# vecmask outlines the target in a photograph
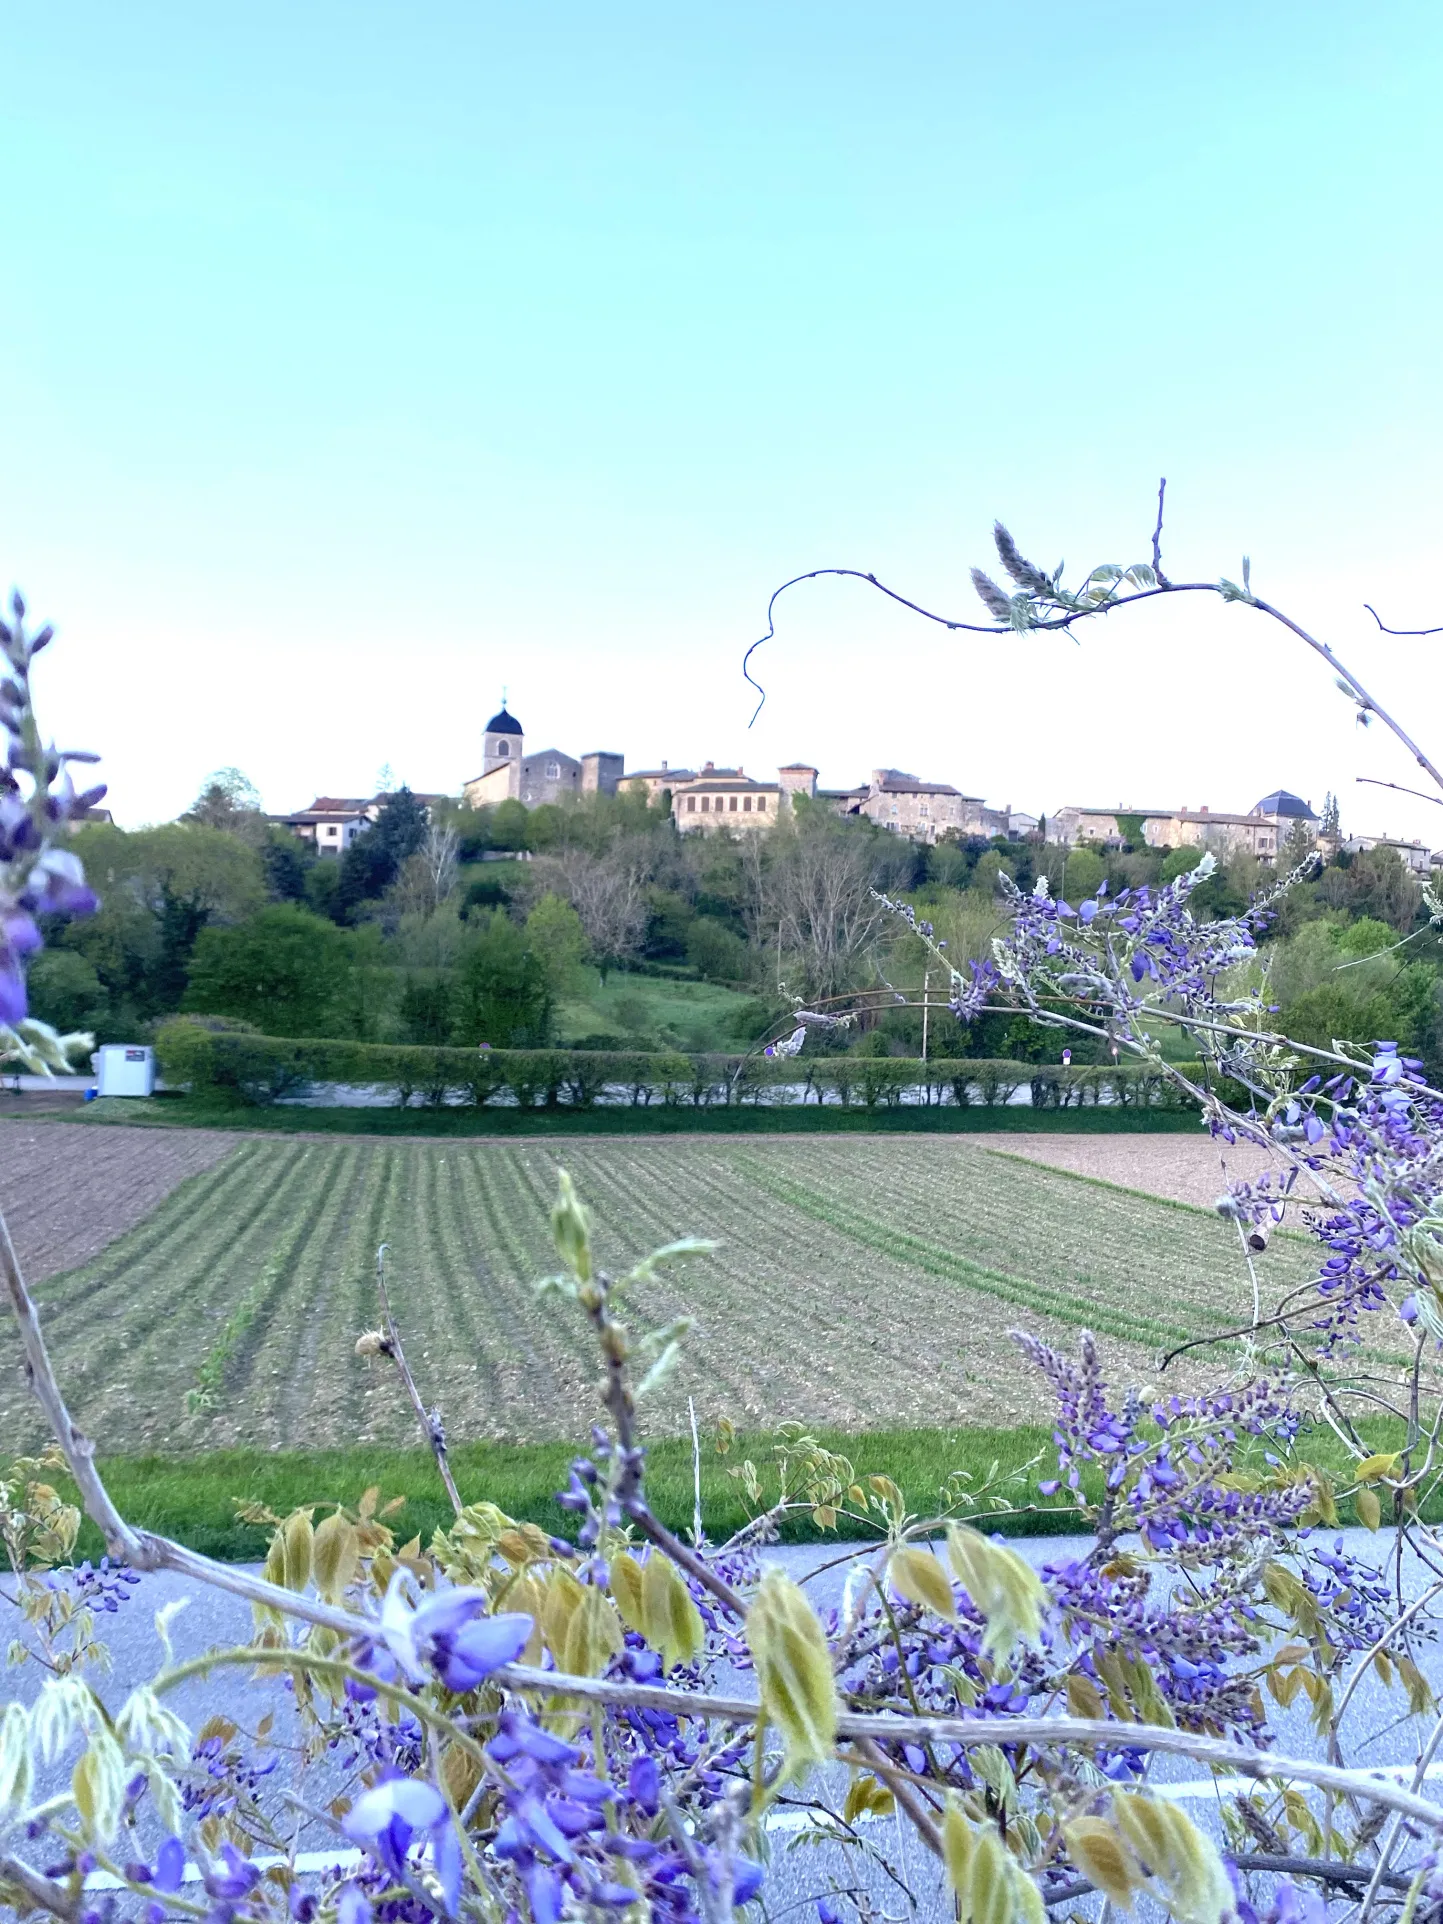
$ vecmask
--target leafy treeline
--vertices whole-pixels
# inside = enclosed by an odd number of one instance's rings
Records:
[[[1006,917],[1000,877],[1030,890],[1040,873],[1071,902],[1108,888],[1164,883],[1199,859],[1199,851],[1064,849],[1039,842],[971,841],[925,848],[805,804],[764,836],[677,835],[666,802],[628,793],[527,810],[515,801],[477,811],[446,803],[429,812],[402,787],[343,857],[325,856],[265,819],[243,777],[224,770],[179,822],[131,832],[98,823],[78,829],[74,844],[103,899],[98,915],[53,929],[30,971],[32,1003],[48,1021],[115,1040],[146,1036],[177,1011],[222,1018],[262,1035],[437,1048],[643,1050],[699,1055],[743,1049],[793,1006],[886,985],[879,1008],[829,1038],[814,1029],[806,1051],[909,1057],[928,1055],[1056,1063],[1066,1038],[1006,1013],[986,1014],[961,1031],[946,1012],[946,982],[873,890],[910,902],[935,928],[956,965],[987,954]],[[1395,1039],[1432,1062],[1443,1055],[1439,984],[1443,947],[1429,926],[1420,886],[1391,849],[1335,858],[1285,900],[1264,949],[1285,1027],[1304,1041]],[[1250,856],[1234,856],[1192,898],[1200,914],[1237,913],[1274,875]],[[1073,1062],[1100,1062],[1106,1050],[1074,1037]],[[1296,831],[1283,862],[1306,852]]]

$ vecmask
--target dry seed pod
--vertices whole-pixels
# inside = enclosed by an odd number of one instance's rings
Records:
[[[838,1703],[830,1652],[821,1625],[801,1589],[779,1568],[771,1565],[764,1573],[745,1622],[746,1637],[754,1658],[762,1706],[784,1738],[788,1773],[807,1763],[829,1760],[835,1739]]]
[[[903,1547],[894,1554],[889,1565],[889,1577],[893,1586],[907,1601],[920,1605],[954,1623],[958,1617],[952,1586],[938,1560],[925,1548]]]

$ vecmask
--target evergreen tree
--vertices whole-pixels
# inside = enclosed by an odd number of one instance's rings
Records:
[[[425,806],[404,785],[385,800],[371,829],[361,832],[342,858],[335,911],[338,921],[350,922],[363,902],[380,898],[397,878],[404,862],[420,849],[426,837],[428,818]]]

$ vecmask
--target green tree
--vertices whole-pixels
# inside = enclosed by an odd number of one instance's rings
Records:
[[[1318,883],[1319,899],[1354,916],[1368,916],[1382,921],[1405,933],[1413,928],[1421,903],[1421,885],[1407,869],[1397,849],[1380,847],[1349,857],[1327,869]]]
[[[438,972],[408,976],[402,990],[398,1014],[403,1039],[406,1043],[444,1047],[452,1041],[454,988],[450,974]]]
[[[260,850],[268,894],[275,900],[307,903],[311,871],[317,866],[318,858],[314,846],[283,827],[273,826]],[[338,866],[332,863],[327,866],[333,870]]]
[[[1307,860],[1315,852],[1316,842],[1313,832],[1305,820],[1295,818],[1279,851],[1277,864],[1280,874],[1287,874]]]
[[[180,818],[183,823],[214,828],[237,834],[257,845],[265,839],[267,827],[261,808],[261,798],[253,785],[239,768],[227,767],[216,771],[208,778],[195,802]]]
[[[523,1048],[544,1046],[549,1038],[552,998],[545,965],[533,949],[526,933],[498,909],[487,917],[474,919],[456,973],[453,1007],[453,1034],[460,1045]]]
[[[299,907],[278,905],[266,908],[239,928],[205,928],[197,941],[184,1006],[187,1011],[233,1017],[252,1024],[264,1034],[294,1037],[315,1037],[352,1032],[354,1026],[347,1005],[354,960],[351,936]]]
[[[529,814],[523,803],[514,798],[508,798],[497,805],[491,813],[490,832],[490,844],[494,849],[519,851],[528,848]]]
[[[81,955],[68,949],[49,947],[34,955],[26,975],[31,1013],[63,1033],[95,1032],[102,1039],[108,1026],[109,1000],[94,965]]]
[[[184,993],[193,949],[203,928],[240,922],[265,903],[266,884],[257,848],[225,830],[197,824],[177,823],[130,833],[108,824],[86,825],[77,831],[73,845],[102,901],[97,915],[64,925],[53,936],[57,944],[86,957],[101,979],[116,1023],[123,1027],[179,1008]]]
[[[688,933],[686,947],[687,960],[704,979],[719,982],[744,982],[750,972],[751,955],[747,944],[725,925],[710,917],[698,917],[692,924]]]
[[[643,952],[651,959],[678,960],[685,956],[687,936],[696,913],[686,894],[678,888],[654,887],[646,891],[649,919]]]
[[[428,819],[425,807],[404,785],[383,802],[373,826],[359,834],[341,859],[335,909],[338,920],[352,922],[364,903],[381,898],[396,881],[405,862],[424,845]]]
[[[553,1000],[577,993],[583,981],[582,971],[587,949],[587,940],[579,916],[570,903],[549,890],[538,901],[527,916],[525,927],[528,946],[542,963]]]
[[[1104,877],[1105,869],[1102,857],[1095,849],[1084,846],[1068,849],[1063,876],[1062,891],[1064,898],[1074,905],[1087,898],[1095,895]],[[984,859],[978,865],[978,874],[982,871]]]

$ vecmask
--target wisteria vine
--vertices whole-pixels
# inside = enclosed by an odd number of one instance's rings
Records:
[[[728,1542],[675,1536],[650,1505],[642,1412],[686,1344],[686,1324],[633,1336],[626,1317],[637,1286],[705,1245],[674,1242],[619,1278],[598,1267],[587,1210],[563,1177],[552,1222],[560,1269],[545,1285],[588,1331],[602,1366],[597,1423],[558,1500],[572,1533],[553,1536],[455,1485],[439,1413],[420,1397],[390,1305],[357,1347],[398,1371],[455,1512],[427,1543],[398,1543],[380,1495],[276,1515],[262,1575],[217,1565],[122,1518],[69,1411],[3,1223],[0,1264],[30,1375],[60,1446],[0,1479],[0,1523],[26,1633],[11,1655],[44,1670],[39,1691],[0,1712],[0,1903],[89,1924],[130,1917],[305,1924],[556,1923],[578,1917],[717,1924],[766,1897],[780,1850],[811,1850],[818,1924],[877,1916],[864,1866],[917,1907],[984,1924],[1148,1897],[1184,1924],[1293,1924],[1343,1906],[1412,1918],[1443,1907],[1442,1810],[1423,1794],[1424,1770],[1443,1732],[1421,1664],[1443,1553],[1427,1520],[1443,1469],[1443,1100],[1399,1051],[1301,1051],[1272,1029],[1260,940],[1276,896],[1227,921],[1195,919],[1190,900],[1206,869],[1167,885],[1067,904],[1042,887],[1010,898],[1009,928],[987,961],[947,970],[957,1020],[998,1004],[1106,1039],[1180,1081],[1223,1148],[1244,1137],[1270,1153],[1269,1173],[1225,1186],[1252,1313],[1189,1351],[1214,1381],[1162,1395],[1114,1387],[1092,1336],[1071,1356],[1025,1333],[1017,1341],[1055,1394],[1054,1466],[947,1483],[943,1505],[917,1508],[906,1490],[789,1429],[770,1467],[740,1467],[753,1520]],[[63,835],[100,790],[78,794],[33,721],[28,666],[48,634],[27,639],[17,601],[0,710],[11,747],[0,791],[0,1041],[23,1060],[59,1066],[83,1040],[42,1033],[25,1013],[22,971],[47,915],[94,905]],[[172,1569],[251,1601],[253,1641],[176,1661],[114,1704],[104,1690],[97,1622],[134,1607],[138,1571]],[[1026,562],[1000,530],[998,549],[1019,593],[978,586],[1008,628],[1057,627],[1170,585],[1160,565],[1095,571],[1076,595]],[[1364,1673],[1392,1686],[1421,1731],[1411,1785],[1349,1767],[1345,1723]],[[847,1540],[851,1570],[841,1604],[824,1610],[768,1554],[784,1522],[801,1516]],[[1220,1845],[1152,1785],[1163,1754],[1257,1785],[1227,1801]],[[1300,1219],[1321,1250],[1314,1281],[1275,1304],[1258,1287],[1253,1245]],[[1022,1508],[1085,1532],[1085,1551],[1029,1561],[991,1527]],[[233,1711],[191,1731],[170,1706],[181,1685],[230,1670],[256,1678]],[[1365,1522],[1391,1524],[1392,1573],[1349,1551],[1337,1527],[1345,1499]],[[1281,1755],[1272,1721],[1303,1694],[1327,1757]],[[109,1547],[102,1564],[73,1562],[81,1509],[61,1493],[63,1464]],[[785,1057],[848,1012],[798,1008],[776,1050]],[[1203,1071],[1184,1071],[1159,1046],[1168,1023],[1193,1036]],[[929,925],[893,903],[936,960],[947,960]],[[926,1873],[894,1847],[899,1823],[920,1842]],[[1364,1422],[1390,1417],[1396,1447],[1375,1448]],[[1419,1568],[1436,1580],[1421,1600],[1406,1589]]]

